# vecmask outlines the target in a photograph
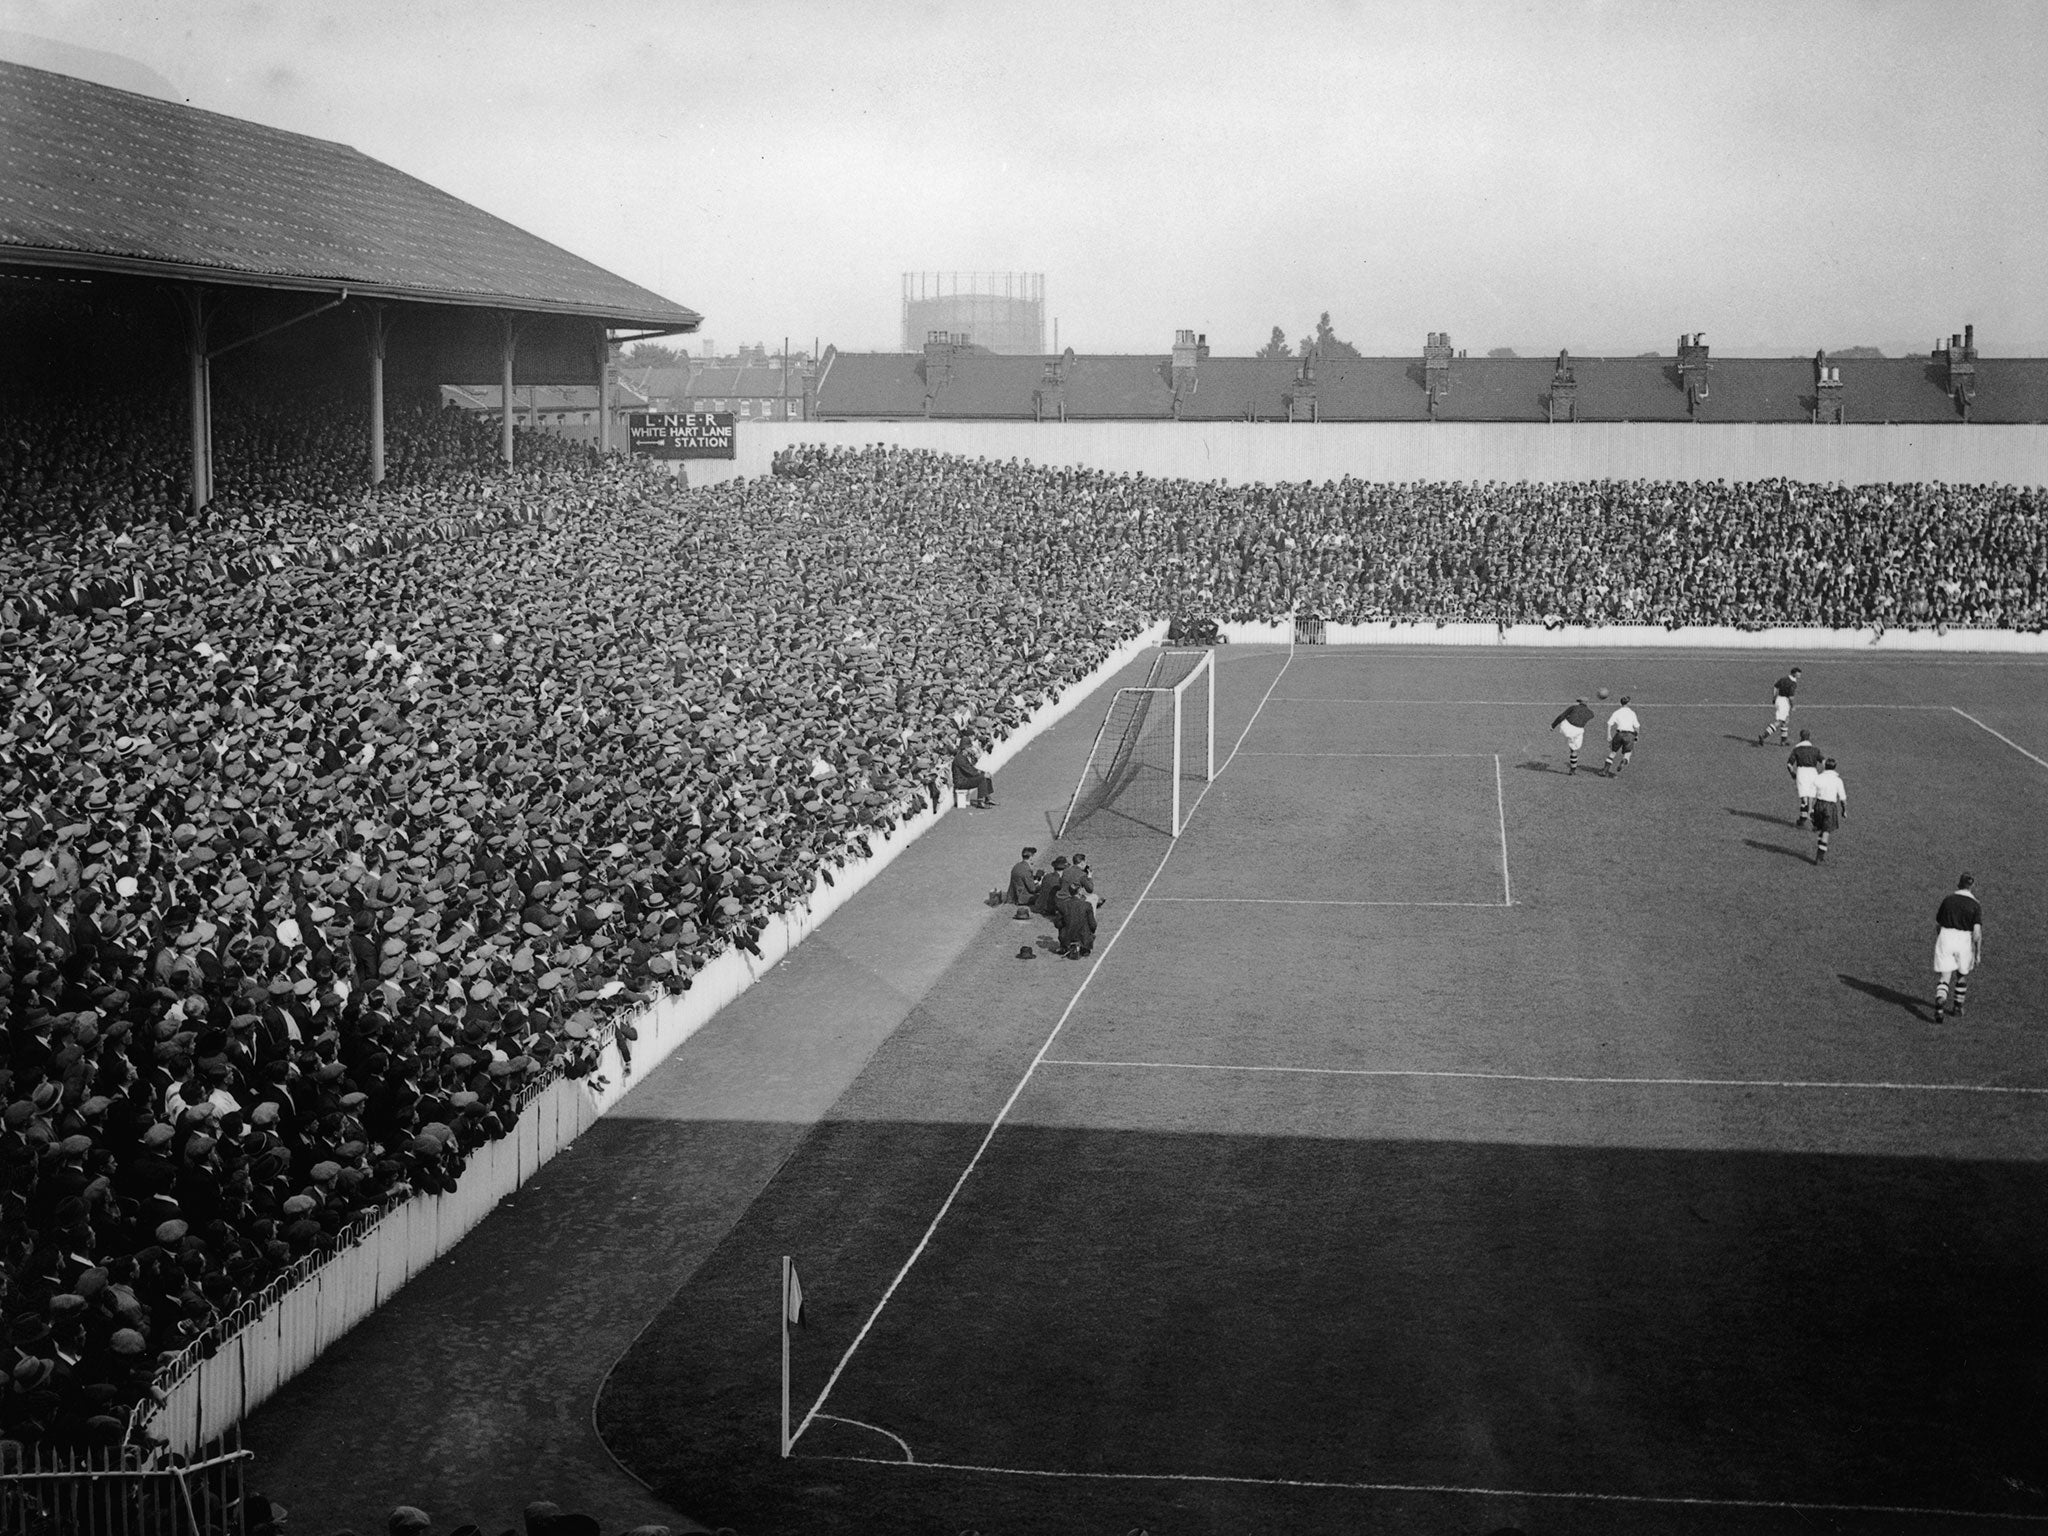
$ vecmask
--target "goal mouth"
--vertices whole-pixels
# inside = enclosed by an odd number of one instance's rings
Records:
[[[1178,837],[1201,790],[1214,774],[1214,660],[1212,651],[1166,649],[1155,656],[1145,684],[1115,691],[1056,834],[1062,840],[1086,827],[1090,835],[1152,833]]]

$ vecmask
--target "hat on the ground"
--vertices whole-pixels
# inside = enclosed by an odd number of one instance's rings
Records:
[[[1035,959],[1035,950],[1030,946],[1021,946],[1016,957],[1023,960],[1028,960]]]

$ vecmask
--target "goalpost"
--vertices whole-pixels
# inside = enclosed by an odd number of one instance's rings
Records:
[[[1085,826],[1093,833],[1152,831],[1179,837],[1201,789],[1214,775],[1214,660],[1210,650],[1161,650],[1144,685],[1116,690],[1059,828],[1060,840]]]

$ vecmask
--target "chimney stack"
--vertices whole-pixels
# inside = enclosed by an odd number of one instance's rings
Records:
[[[1425,386],[1427,392],[1430,415],[1434,417],[1439,399],[1450,391],[1451,383],[1451,371],[1454,354],[1448,332],[1430,332],[1427,337],[1424,356]]]
[[[1317,422],[1320,418],[1315,369],[1316,355],[1313,348],[1298,363],[1296,377],[1284,399],[1288,421]]]
[[[1678,372],[1680,385],[1686,394],[1689,414],[1696,420],[1710,397],[1710,376],[1713,369],[1710,353],[1701,333],[1680,336],[1678,347]]]
[[[1825,351],[1817,351],[1814,358],[1815,380],[1815,404],[1812,418],[1815,424],[1841,425],[1844,421],[1844,396],[1840,367],[1826,363]]]
[[[1577,381],[1568,351],[1561,349],[1556,361],[1547,402],[1549,421],[1554,424],[1560,420],[1576,422],[1577,418]]]
[[[1960,335],[1952,333],[1946,346],[1947,389],[1960,417],[1965,421],[1969,421],[1977,387],[1977,350],[1974,343],[1974,325],[1970,324]],[[1936,362],[1943,361],[1942,353],[1937,351]]]

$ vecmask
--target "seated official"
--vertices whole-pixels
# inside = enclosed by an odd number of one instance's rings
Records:
[[[955,789],[974,790],[976,798],[972,803],[981,808],[993,808],[993,778],[980,768],[973,737],[964,737],[952,762],[952,782]]]
[[[1038,850],[1034,847],[1023,847],[1020,859],[1010,870],[1006,901],[1021,909],[1028,909],[1032,904],[1045,878],[1044,873],[1032,862]]]

